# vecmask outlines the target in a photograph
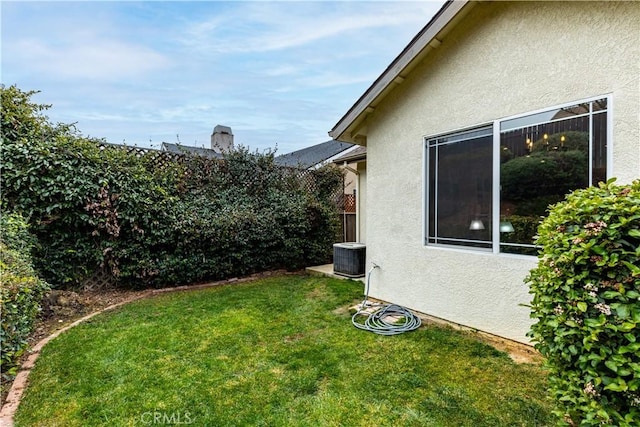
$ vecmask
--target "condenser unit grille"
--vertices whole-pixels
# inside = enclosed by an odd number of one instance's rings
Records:
[[[365,261],[366,263],[365,245],[360,243],[338,243],[333,245],[333,257],[334,273],[337,274],[349,277],[363,277],[365,274]]]

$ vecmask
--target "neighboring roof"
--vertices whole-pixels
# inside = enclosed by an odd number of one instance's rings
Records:
[[[350,148],[354,146],[352,144],[335,140],[331,140],[289,153],[278,156],[274,159],[276,164],[281,166],[296,167],[305,169],[309,169],[317,166],[332,160],[332,158]]]
[[[328,134],[336,140],[346,141],[363,145],[367,145],[364,137],[366,133],[365,126],[366,116],[374,111],[376,107],[389,92],[396,86],[402,83],[411,70],[433,50],[437,48],[442,42],[444,37],[476,3],[469,0],[448,0],[428,23],[411,41],[338,122]]]
[[[174,153],[182,154],[189,153],[209,158],[222,158],[222,154],[208,148],[187,146],[179,144],[170,143],[162,142],[162,150]]]
[[[349,152],[340,155],[333,160],[333,163],[340,164],[346,162],[348,163],[361,161],[366,160],[366,146],[357,146],[353,150],[349,150]]]

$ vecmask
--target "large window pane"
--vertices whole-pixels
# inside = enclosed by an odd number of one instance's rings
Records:
[[[607,180],[607,148],[608,99],[603,98],[537,112],[525,116],[495,121],[493,125],[441,135],[426,140],[426,188],[427,244],[452,245],[489,249],[508,253],[536,255],[539,249],[533,244],[539,222],[547,215],[549,205],[559,202],[571,191]],[[494,140],[493,128],[499,129],[499,138]],[[494,165],[493,158],[499,150],[499,163]],[[497,174],[500,178],[497,183],[492,180]],[[492,204],[493,200],[499,200],[497,207]]]
[[[597,186],[597,183],[606,181],[606,170],[607,158],[606,154],[607,150],[607,112],[595,114],[593,116],[593,127],[592,150],[592,184]]]
[[[540,221],[546,214],[548,206],[563,199],[566,194],[576,189],[588,187],[590,183],[589,151],[592,146],[592,175],[594,182],[606,179],[606,110],[606,102],[601,101],[579,104],[530,116],[535,120],[526,121],[527,117],[502,123],[500,142],[501,155],[500,174],[500,240],[502,252],[525,254],[536,254],[533,239]],[[516,129],[508,125],[531,123]],[[547,122],[539,122],[540,117],[548,117]]]
[[[485,248],[491,248],[492,176],[492,142],[491,127],[449,137],[442,137],[428,141],[429,171],[428,169],[429,185],[428,210],[429,216],[428,243],[456,245]]]

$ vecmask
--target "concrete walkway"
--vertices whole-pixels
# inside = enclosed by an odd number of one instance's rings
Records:
[[[365,283],[366,280],[364,276],[360,278],[352,278],[340,275],[334,273],[333,264],[326,264],[323,265],[308,267],[304,270],[312,274],[320,275],[335,278],[342,279],[346,279],[357,280]]]

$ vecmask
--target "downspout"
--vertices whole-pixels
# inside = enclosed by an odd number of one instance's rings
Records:
[[[356,201],[355,199],[356,205],[356,242],[360,242],[360,202],[359,204],[360,192],[359,185],[360,179],[360,175],[358,171],[348,166],[346,160],[343,164],[343,168],[351,172],[353,172],[356,176],[355,189],[356,187]]]

